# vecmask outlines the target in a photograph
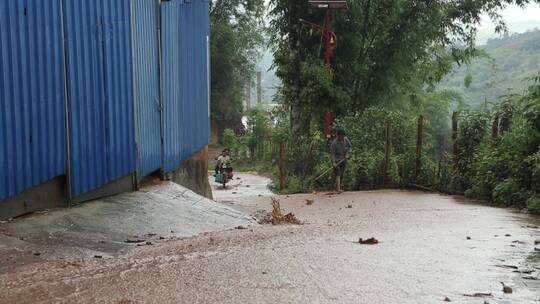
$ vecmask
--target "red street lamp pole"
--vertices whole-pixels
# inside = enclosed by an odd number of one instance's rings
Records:
[[[330,28],[331,14],[331,10],[327,8],[326,13],[326,23],[325,27],[326,27],[325,31],[326,43],[326,63],[327,67],[331,67],[331,56],[332,54]]]

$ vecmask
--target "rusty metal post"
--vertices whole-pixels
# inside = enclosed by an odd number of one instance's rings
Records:
[[[279,162],[280,182],[280,191],[283,191],[285,188],[285,144],[284,142],[280,142],[279,155]]]
[[[391,138],[392,134],[391,125],[388,121],[385,124],[385,152],[384,171],[383,175],[384,177],[384,186],[388,186],[390,182],[389,174],[390,164],[390,159],[392,146],[391,143]]]
[[[424,118],[421,114],[418,120],[417,133],[416,154],[415,176],[415,181],[418,181],[418,178],[420,174],[421,168],[421,160],[423,144],[423,136]]]
[[[453,153],[454,161],[457,165],[458,157],[458,141],[457,143],[458,135],[458,116],[457,112],[454,111],[452,117],[452,131],[453,149]]]

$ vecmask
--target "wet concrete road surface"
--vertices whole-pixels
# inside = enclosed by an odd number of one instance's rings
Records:
[[[171,182],[160,182],[135,192],[127,193],[82,204],[69,209],[62,209],[39,213],[16,219],[8,223],[0,224],[0,273],[6,271],[19,265],[46,260],[70,259],[100,256],[112,256],[124,253],[134,247],[153,244],[157,240],[192,236],[207,232],[231,229],[239,225],[245,225],[256,222],[249,215],[202,197],[183,187]]]
[[[61,261],[51,261],[25,265],[0,275],[0,303],[443,303],[446,296],[454,303],[540,303],[540,284],[533,279],[540,276],[540,252],[534,252],[535,240],[540,239],[539,218],[509,210],[472,204],[450,197],[425,193],[387,190],[336,195],[318,194],[279,197],[282,207],[305,222],[302,226],[247,225],[239,229],[208,233],[185,239],[160,241],[153,246],[139,247],[122,256]],[[218,194],[215,199],[242,211],[270,210],[270,196],[260,195],[232,199]],[[359,245],[357,239],[375,237],[381,242],[376,245]],[[504,294],[501,282],[512,288],[513,294]],[[306,199],[313,200],[313,204],[307,206]]]

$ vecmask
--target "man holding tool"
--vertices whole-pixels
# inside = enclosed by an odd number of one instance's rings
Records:
[[[330,149],[333,165],[333,169],[334,175],[336,179],[336,192],[341,194],[341,184],[343,180],[344,173],[346,169],[347,160],[351,157],[352,145],[349,139],[345,136],[345,132],[343,129],[339,129],[336,131],[337,136],[332,143]]]

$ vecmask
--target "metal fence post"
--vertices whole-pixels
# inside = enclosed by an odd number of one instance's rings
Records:
[[[284,142],[280,142],[280,151],[279,156],[280,154],[279,161],[280,181],[280,191],[283,191],[285,188],[285,146]]]
[[[384,186],[388,186],[390,182],[389,172],[390,166],[391,148],[392,150],[391,142],[391,138],[392,134],[391,125],[388,121],[385,124],[385,151],[384,172]]]
[[[420,173],[422,164],[421,160],[423,144],[423,136],[424,118],[421,114],[418,119],[417,133],[416,154],[415,176],[415,180],[417,183]]]
[[[457,143],[458,137],[458,116],[457,112],[454,111],[452,117],[452,130],[453,150],[453,155],[455,164],[457,165],[458,157],[458,141]]]

